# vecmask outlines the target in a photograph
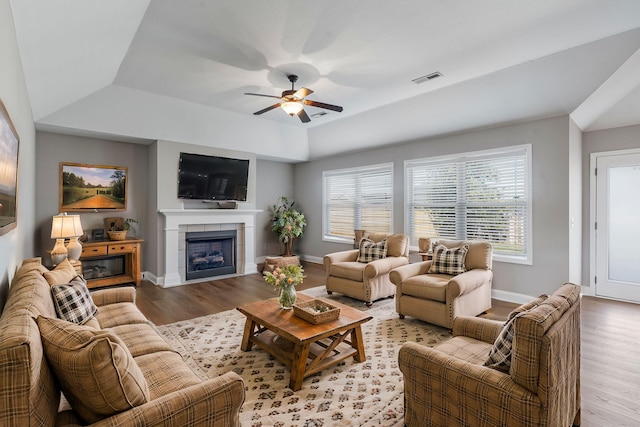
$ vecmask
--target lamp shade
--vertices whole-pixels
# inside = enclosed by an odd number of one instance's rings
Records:
[[[303,108],[303,105],[299,102],[291,101],[287,101],[289,102],[284,102],[281,106],[285,111],[285,112],[291,116],[297,115]]]
[[[51,238],[54,239],[74,237],[82,236],[83,232],[82,226],[79,215],[74,215],[60,214],[53,217],[51,233]]]

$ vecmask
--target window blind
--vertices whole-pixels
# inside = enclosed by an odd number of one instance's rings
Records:
[[[364,229],[370,231],[390,232],[392,228],[393,188],[393,163],[384,164],[358,168],[328,171],[323,171],[323,235],[325,239],[351,241],[354,236],[354,229]]]
[[[407,225],[412,244],[416,246],[418,237],[434,236],[451,239],[481,239],[491,241],[495,254],[523,259],[530,259],[530,189],[529,146],[488,152],[469,153],[455,157],[412,160],[405,162]]]

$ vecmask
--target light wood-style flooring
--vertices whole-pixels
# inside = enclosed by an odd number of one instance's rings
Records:
[[[590,297],[582,297],[581,317],[581,364],[582,426],[588,427],[629,426],[640,427],[640,305]],[[244,276],[164,289],[144,280],[137,289],[137,306],[156,326],[233,309],[239,305],[276,296],[272,287],[264,282],[260,274]],[[299,291],[324,284],[324,266],[312,263],[305,263],[306,282],[297,287]],[[484,317],[504,320],[515,304],[494,300],[493,307]]]

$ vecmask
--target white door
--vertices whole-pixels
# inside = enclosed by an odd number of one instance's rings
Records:
[[[596,183],[596,273],[595,293],[600,296],[636,302],[640,302],[640,154],[621,154],[598,157],[596,163],[597,170]]]

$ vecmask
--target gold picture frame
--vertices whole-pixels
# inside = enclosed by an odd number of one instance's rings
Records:
[[[59,212],[81,211],[119,211],[126,210],[127,205],[128,181],[128,168],[121,166],[113,166],[72,163],[60,163]]]
[[[3,102],[0,99],[0,236],[5,234],[17,227],[17,205],[18,181],[19,137],[6,108]]]

